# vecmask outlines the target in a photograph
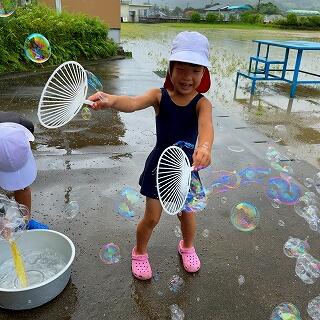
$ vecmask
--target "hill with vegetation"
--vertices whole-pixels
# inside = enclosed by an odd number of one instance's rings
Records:
[[[175,8],[177,6],[183,8],[189,7],[198,8],[202,8],[210,4],[220,3],[222,5],[231,5],[250,4],[254,6],[258,5],[258,0],[227,0],[229,1],[223,0],[218,1],[199,0],[195,1],[181,0],[171,0],[166,2],[162,0],[151,0],[147,1],[143,0],[134,0],[133,3],[144,3],[157,4],[158,6],[162,6],[167,5],[171,8]],[[320,10],[320,0],[307,0],[303,1],[299,0],[274,0],[270,2],[274,2],[273,3],[277,6],[283,10],[293,9],[316,10]],[[261,0],[260,3],[269,2],[268,0],[263,1]]]

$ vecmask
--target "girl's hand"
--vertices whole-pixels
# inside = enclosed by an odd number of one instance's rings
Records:
[[[206,145],[201,145],[203,146],[198,146],[195,150],[193,154],[193,166],[195,171],[197,171],[206,167],[210,165],[211,161],[211,153]]]
[[[94,103],[91,107],[92,109],[97,110],[109,108],[112,108],[113,103],[112,102],[112,96],[103,92],[99,92],[101,91],[97,92],[93,95],[89,97],[88,96],[88,100],[93,101]]]

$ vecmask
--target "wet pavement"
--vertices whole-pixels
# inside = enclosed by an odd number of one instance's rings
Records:
[[[50,130],[41,127],[36,116],[37,104],[43,86],[49,74],[38,74],[2,79],[0,86],[0,109],[20,112],[36,123],[36,141],[33,147],[38,167],[38,176],[33,186],[33,217],[48,224],[50,228],[66,234],[76,245],[76,257],[72,267],[71,279],[65,290],[54,300],[39,308],[22,312],[1,311],[0,319],[170,319],[170,305],[177,304],[183,311],[186,319],[212,319],[216,320],[243,319],[257,320],[269,319],[273,308],[283,302],[291,302],[299,308],[303,319],[308,319],[306,311],[308,301],[319,294],[318,283],[306,285],[295,274],[295,260],[283,255],[283,246],[290,236],[309,240],[311,254],[319,259],[320,233],[311,230],[306,222],[294,212],[293,206],[280,204],[280,208],[274,208],[266,193],[267,183],[251,184],[232,189],[224,193],[210,194],[206,209],[198,214],[198,231],[195,243],[202,262],[202,267],[199,273],[191,275],[184,272],[177,251],[178,239],[173,231],[179,222],[175,217],[164,214],[151,239],[149,246],[150,260],[157,277],[147,282],[136,281],[130,273],[130,254],[135,241],[136,225],[143,213],[143,203],[139,204],[135,217],[126,219],[119,215],[115,209],[119,199],[119,192],[123,187],[130,186],[138,190],[138,179],[147,156],[155,142],[155,128],[154,115],[151,108],[131,114],[120,114],[111,110],[95,112],[89,122],[79,116],[67,126],[60,129]],[[274,146],[282,154],[287,155],[293,171],[292,176],[302,192],[316,190],[304,186],[305,179],[312,176],[319,170],[304,159],[288,153],[288,147],[279,145],[256,128],[256,124],[220,104],[215,104],[214,123],[216,133],[212,166],[201,172],[205,184],[210,183],[214,170],[238,171],[249,166],[271,168],[268,178],[281,175],[270,164],[266,157],[267,147]],[[149,63],[135,56],[132,60],[116,60],[83,66],[102,78],[105,91],[117,94],[135,94],[144,92],[148,88],[161,86],[162,80],[153,73]],[[230,211],[235,204],[242,201],[251,202],[259,209],[261,218],[257,228],[250,232],[240,232],[230,222]],[[100,260],[99,252],[103,245],[112,242],[120,246],[121,258],[117,264],[107,265]],[[80,206],[80,212],[74,219],[67,219],[62,210],[70,200],[77,200]],[[179,275],[184,281],[184,285],[176,294],[169,289],[169,280],[174,275]],[[243,152],[232,152],[228,146],[242,148]],[[241,286],[237,280],[242,274],[245,280]],[[279,220],[284,221],[284,226],[279,226]]]

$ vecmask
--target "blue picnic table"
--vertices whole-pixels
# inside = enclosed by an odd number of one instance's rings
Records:
[[[249,66],[248,71],[237,71],[234,99],[236,99],[236,94],[240,76],[251,80],[252,82],[250,94],[250,106],[252,104],[257,81],[283,81],[291,84],[290,94],[287,111],[290,112],[292,108],[293,99],[296,93],[297,85],[302,84],[320,84],[320,75],[309,71],[300,70],[301,62],[304,51],[320,51],[320,42],[302,41],[292,41],[270,40],[253,40],[257,45],[257,50],[256,55],[249,58]],[[270,47],[285,48],[283,58],[279,59],[274,59],[270,58]],[[288,69],[288,61],[290,50],[295,50],[296,54],[295,58],[294,69]],[[299,79],[299,74],[301,73],[311,76],[315,79],[305,80]],[[266,45],[265,55],[261,55],[261,47]],[[292,78],[288,78],[288,71],[293,72]],[[275,71],[280,72],[280,76],[271,72]],[[259,68],[259,64],[264,67]]]

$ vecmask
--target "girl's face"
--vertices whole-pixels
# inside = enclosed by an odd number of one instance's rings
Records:
[[[204,68],[203,66],[180,62],[174,62],[173,65],[171,75],[171,80],[173,84],[174,90],[181,94],[189,94],[194,93],[200,84],[204,72]]]

